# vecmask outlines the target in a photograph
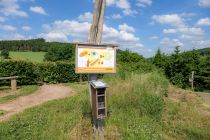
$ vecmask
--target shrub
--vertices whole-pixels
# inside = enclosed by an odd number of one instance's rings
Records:
[[[68,44],[53,44],[48,51],[45,56],[45,60],[48,61],[53,61],[53,62],[57,61],[68,60],[68,61],[72,59],[73,55],[73,46]]]
[[[1,57],[3,57],[5,59],[9,59],[9,51],[7,49],[3,49],[1,52]]]
[[[0,77],[13,76],[17,76],[21,77],[18,80],[18,84],[23,85],[29,85],[37,83],[38,81],[42,81],[48,83],[60,83],[75,82],[79,81],[79,75],[75,73],[75,65],[70,63],[62,62],[57,62],[39,63],[35,63],[23,61],[0,61]],[[83,75],[83,80],[87,80],[87,75]]]

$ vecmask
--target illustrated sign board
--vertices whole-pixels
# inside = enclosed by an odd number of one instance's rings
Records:
[[[77,45],[76,50],[76,73],[116,73],[116,48],[114,47],[105,46],[87,45]]]

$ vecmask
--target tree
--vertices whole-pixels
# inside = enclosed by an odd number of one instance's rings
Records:
[[[5,59],[9,59],[9,51],[7,49],[3,49],[1,52],[1,57]]]
[[[48,51],[45,56],[45,60],[48,61],[53,61],[53,62],[57,61],[61,61],[68,60],[68,61],[72,60],[73,56],[74,58],[73,53],[74,55],[73,50],[73,46],[68,44],[55,43],[54,42]]]
[[[144,59],[143,56],[142,56],[137,53],[130,52],[129,50],[124,50],[126,51],[119,50],[121,51],[118,50],[117,56],[118,62],[127,63],[133,63],[141,61]]]
[[[165,73],[172,83],[182,88],[185,88],[187,84],[183,81],[186,81],[185,77],[187,76],[182,75],[185,73],[186,69],[186,67],[181,54],[180,53],[180,46],[176,46],[174,52],[170,58],[169,56],[169,62],[166,67],[165,72]]]
[[[165,55],[161,53],[160,47],[157,51],[157,52],[153,60],[153,64],[154,64],[158,67],[164,69],[165,69],[166,64],[166,60],[167,60]]]

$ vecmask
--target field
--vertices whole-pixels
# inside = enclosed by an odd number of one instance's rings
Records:
[[[44,58],[45,52],[10,52],[10,57],[15,60],[25,60],[35,62],[43,62]]]
[[[179,89],[170,86],[168,80],[161,74],[157,72],[151,72],[153,73],[141,74],[126,74],[122,76],[121,74],[113,75],[107,75],[102,79],[110,85],[108,92],[108,118],[106,119],[105,130],[105,139],[131,139],[146,140],[157,139],[198,140],[206,140],[210,138],[210,112],[208,112],[208,108],[203,105],[204,101],[199,97],[195,93]],[[31,139],[35,140],[48,139],[54,140],[69,139],[92,139],[93,137],[92,133],[91,112],[88,95],[87,84],[83,85],[79,85],[78,83],[65,84],[72,88],[77,93],[75,96],[48,102],[40,106],[29,109],[13,117],[8,121],[0,123],[0,139]]]

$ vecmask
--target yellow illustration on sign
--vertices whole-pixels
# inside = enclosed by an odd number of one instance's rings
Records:
[[[81,46],[77,46],[76,63],[76,73],[115,73],[116,71],[115,62],[116,64],[116,49],[112,47],[99,47]]]

